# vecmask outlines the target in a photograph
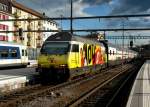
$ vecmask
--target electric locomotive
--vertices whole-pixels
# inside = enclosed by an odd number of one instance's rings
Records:
[[[107,54],[106,56],[105,48],[103,44],[95,40],[95,41],[88,39],[83,38],[78,36],[74,36],[70,33],[66,32],[59,32],[47,38],[47,39],[43,44],[40,54],[38,58],[38,66],[36,70],[39,72],[42,78],[45,82],[50,80],[63,81],[74,78],[79,76],[88,74],[92,72],[95,72],[100,69],[105,67],[106,63]]]

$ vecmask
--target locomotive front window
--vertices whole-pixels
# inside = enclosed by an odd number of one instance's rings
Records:
[[[65,42],[50,42],[46,43],[42,46],[41,53],[42,54],[66,54],[68,52],[69,48],[69,43]]]

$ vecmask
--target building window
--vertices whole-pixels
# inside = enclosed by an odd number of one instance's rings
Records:
[[[6,11],[8,11],[8,6],[6,6]]]
[[[9,28],[7,24],[5,27],[8,32],[8,30]]]
[[[44,30],[47,28],[43,27],[43,31]]]
[[[8,6],[0,3],[0,10],[4,11],[8,11]]]
[[[2,10],[4,10],[4,5],[2,5]]]
[[[9,19],[9,16],[7,15],[6,14],[5,19]]]
[[[52,25],[52,22],[50,22],[50,25]]]
[[[0,10],[2,10],[2,4],[0,2]]]
[[[0,25],[0,29],[3,29],[3,25],[1,23]]]
[[[2,19],[5,20],[5,15],[2,15]]]
[[[4,24],[2,29],[5,30],[5,26]]]

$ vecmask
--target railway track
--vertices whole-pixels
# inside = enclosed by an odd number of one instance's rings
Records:
[[[124,96],[124,98],[119,97],[118,99],[118,95],[120,94],[121,89],[125,88],[125,83],[126,85],[130,78],[137,73],[136,71],[141,67],[142,63],[140,65],[140,63],[138,64],[136,66],[132,67],[126,71],[122,73],[116,75],[115,77],[111,78],[102,84],[90,91],[85,95],[81,97],[75,101],[72,102],[68,105],[66,106],[75,107],[96,107],[94,106],[99,107],[99,106],[104,107],[113,107],[111,106],[117,107],[117,106],[121,107],[125,106],[125,104],[126,102],[122,100],[126,100],[127,96]],[[117,76],[117,80],[116,78]],[[119,105],[118,103],[119,101]]]
[[[4,97],[0,97],[0,107],[15,107],[19,106],[23,107],[27,105],[33,106],[37,105],[36,107],[39,105],[43,104],[43,99],[45,100],[44,103],[44,107],[46,107],[46,105],[57,106],[66,106],[71,105],[77,100],[88,93],[96,87],[99,85],[102,85],[111,78],[113,78],[118,75],[119,75],[119,71],[125,71],[133,67],[134,66],[130,64],[126,64],[128,65],[121,66],[113,69],[106,72],[101,72],[100,74],[82,79],[78,79],[54,86],[38,86],[27,89],[21,90],[23,91],[16,92],[12,94],[3,96]],[[38,101],[40,103],[37,103],[37,99]],[[91,87],[92,86],[94,87]]]
[[[103,72],[93,77],[85,79],[81,81],[76,82],[76,83],[65,86],[57,90],[55,90],[53,91],[53,95],[48,93],[47,92],[47,96],[42,97],[38,97],[38,98],[28,103],[21,107],[26,107],[26,106],[30,107],[34,106],[39,107],[43,107],[42,105],[44,105],[44,107],[49,107],[50,106],[55,107],[72,106],[73,103],[77,101],[88,93],[99,85],[103,86],[107,80],[108,83],[112,79],[116,77],[123,72],[125,72],[127,70],[132,68],[134,66],[130,64],[129,64],[115,68],[111,70],[106,71],[108,72]]]
[[[30,101],[30,99],[36,99],[37,96],[43,96],[47,94],[45,93],[53,92],[51,91],[56,90],[62,87],[72,84],[77,83],[77,82],[82,80],[88,78],[88,76],[84,78],[80,78],[75,80],[69,81],[69,82],[57,85],[44,86],[40,84],[37,84],[32,86],[28,86],[21,89],[15,90],[12,92],[5,93],[1,93],[0,98],[0,107],[15,107],[26,102]],[[108,69],[110,69],[109,67]]]

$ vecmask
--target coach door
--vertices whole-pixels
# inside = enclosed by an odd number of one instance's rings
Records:
[[[28,63],[27,62],[27,51],[24,49],[22,49],[22,53],[21,58],[22,64]]]
[[[73,68],[75,67],[79,67],[79,45],[78,44],[74,44],[72,45],[71,54],[71,64]]]

